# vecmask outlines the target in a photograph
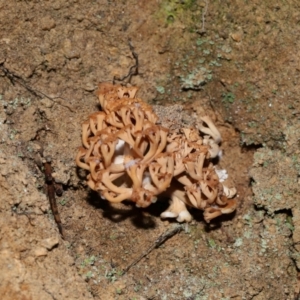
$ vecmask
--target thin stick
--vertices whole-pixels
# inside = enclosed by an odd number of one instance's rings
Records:
[[[145,257],[153,250],[156,248],[157,248],[163,244],[164,242],[178,233],[183,230],[183,229],[182,225],[177,225],[169,230],[168,230],[164,233],[158,237],[156,241],[142,254],[128,266],[124,269],[122,275],[123,275],[126,273],[134,266],[138,263]]]
[[[205,6],[202,13],[202,25],[201,32],[203,32],[204,34],[205,30],[205,19],[208,9],[208,4],[209,0],[206,0],[205,2]]]
[[[135,64],[130,67],[128,74],[124,76],[121,78],[114,76],[113,80],[113,84],[115,84],[116,81],[120,81],[120,82],[124,81],[125,85],[127,83],[131,83],[132,76],[134,76],[138,75],[138,68],[139,66],[138,55],[134,50],[134,48],[132,44],[130,38],[128,41],[129,47],[135,61]],[[125,82],[125,79],[127,79],[127,82]]]
[[[66,99],[62,97],[51,97],[44,93],[38,90],[34,89],[26,83],[26,81],[21,77],[15,74],[8,69],[3,66],[3,64],[0,64],[0,68],[3,72],[5,77],[6,76],[14,86],[15,82],[22,86],[31,93],[35,96],[40,98],[43,97],[44,97],[68,109],[72,112],[75,112],[70,106],[62,104],[60,101],[55,101],[55,99],[61,99],[66,101]]]
[[[55,196],[55,188],[54,181],[52,176],[51,159],[46,157],[46,161],[44,163],[44,167],[45,179],[47,186],[47,194],[50,204],[51,209],[54,217],[54,219],[58,227],[60,233],[63,239],[64,239],[64,232],[63,228],[58,209]]]

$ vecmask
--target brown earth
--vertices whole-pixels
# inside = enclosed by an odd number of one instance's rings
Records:
[[[0,299],[131,299],[223,299],[298,299],[300,288],[298,278],[300,266],[300,211],[299,104],[300,94],[298,84],[300,68],[300,5],[297,0],[279,1],[212,1],[206,0],[162,1],[84,1],[80,0],[60,1],[0,1],[0,280]],[[223,136],[223,158],[221,162],[237,186],[239,206],[235,214],[217,220],[209,225],[205,224],[201,212],[192,210],[194,220],[180,232],[152,251],[123,275],[123,270],[150,248],[161,235],[177,225],[158,218],[167,203],[162,201],[146,210],[140,210],[127,203],[113,206],[102,200],[86,186],[81,171],[76,168],[74,160],[76,150],[81,144],[81,123],[93,112],[99,109],[95,92],[98,83],[124,77],[135,63],[135,52],[138,57],[138,74],[132,77],[131,83],[140,87],[139,97],[156,106],[157,113],[181,124],[189,124],[205,113],[211,115]],[[41,166],[43,157],[51,157],[55,181],[63,186],[63,195],[57,198],[66,240],[61,238],[51,212],[44,186],[45,180]]]

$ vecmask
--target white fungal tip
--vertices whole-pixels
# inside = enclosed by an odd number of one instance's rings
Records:
[[[159,216],[162,218],[173,218],[177,217],[177,214],[174,213],[170,211],[166,211],[164,212]]]

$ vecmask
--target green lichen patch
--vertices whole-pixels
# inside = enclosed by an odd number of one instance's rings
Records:
[[[172,0],[164,0],[160,2],[160,8],[158,12],[156,14],[157,17],[163,20],[167,24],[171,24],[180,19],[181,21],[184,17],[191,18],[191,15],[192,16],[189,11],[197,9],[197,4],[195,0],[178,1]]]

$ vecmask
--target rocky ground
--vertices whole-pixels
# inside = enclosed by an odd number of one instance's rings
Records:
[[[298,271],[300,267],[300,214],[299,183],[300,169],[299,144],[300,136],[299,119],[300,113],[298,80],[300,69],[299,49],[300,5],[297,0],[279,1],[172,1],[80,1],[8,1],[0,0],[0,255],[0,292],[2,299],[38,300],[51,299],[236,299],[298,299],[300,289]],[[140,87],[138,96],[154,106],[159,115],[179,124],[196,123],[199,116],[207,113],[213,118],[223,137],[223,157],[220,165],[228,171],[237,188],[239,205],[235,214],[219,219],[209,225],[205,224],[201,212],[192,210],[194,220],[160,246],[147,253],[158,238],[178,225],[158,218],[166,205],[164,200],[146,210],[140,210],[127,203],[113,206],[102,200],[85,185],[83,173],[75,167],[76,150],[81,144],[81,123],[93,112],[99,109],[95,93],[98,82],[122,79],[137,62],[139,70],[130,82]],[[44,159],[50,157],[52,162],[53,176],[64,191],[57,201],[66,239],[60,237],[45,191]],[[124,270],[143,254],[143,258],[124,274]]]

